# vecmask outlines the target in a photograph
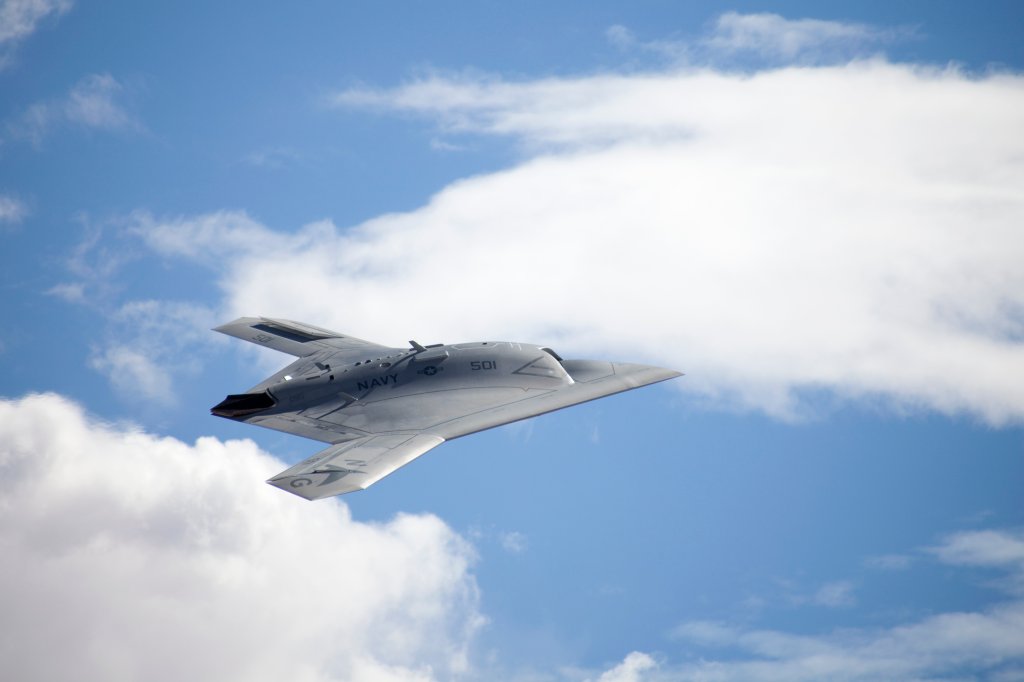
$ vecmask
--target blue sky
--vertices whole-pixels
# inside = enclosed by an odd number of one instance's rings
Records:
[[[5,666],[22,679],[241,679],[778,680],[1024,679],[1024,381],[1024,165],[1022,11],[1016,3],[549,3],[259,4],[153,4],[5,0],[0,8],[0,288],[5,324],[0,336],[0,532]],[[293,318],[391,345],[505,338],[553,346],[561,355],[656,363],[686,372],[684,378],[448,443],[364,492],[312,505],[263,484],[264,478],[315,452],[317,443],[209,417],[210,405],[255,383],[288,361],[208,331],[240,314]]]

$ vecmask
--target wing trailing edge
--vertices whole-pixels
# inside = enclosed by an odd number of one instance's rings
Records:
[[[537,416],[612,395],[681,376],[680,372],[652,366],[627,363],[612,363],[603,361],[569,360],[562,363],[576,383],[565,388],[464,416],[439,425],[429,430],[449,440],[506,424]]]
[[[433,448],[443,443],[445,438],[424,433],[406,434],[383,434],[361,438],[335,445],[319,452],[267,481],[271,485],[309,500],[315,500],[364,489]]]

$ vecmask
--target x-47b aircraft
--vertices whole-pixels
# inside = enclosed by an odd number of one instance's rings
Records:
[[[211,410],[214,415],[290,433],[330,444],[327,448],[270,479],[268,483],[312,501],[364,489],[432,448],[454,438],[679,376],[680,372],[651,366],[591,360],[565,360],[549,348],[513,342],[480,342],[424,346],[412,340],[410,349],[387,347],[306,324],[272,318],[240,318],[215,329],[220,332],[298,357],[291,364],[243,394],[230,395]]]

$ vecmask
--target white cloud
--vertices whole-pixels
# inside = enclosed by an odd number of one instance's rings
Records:
[[[911,34],[908,30],[881,30],[865,24],[808,19],[790,20],[776,14],[767,13],[747,14],[729,12],[722,15],[716,20],[712,34],[704,41],[707,46],[716,51],[725,53],[750,52],[764,58],[792,60],[802,56],[822,57],[822,50],[831,53],[851,53],[862,48],[893,41]]]
[[[467,150],[464,146],[453,144],[443,139],[437,138],[431,138],[430,145],[431,149],[442,152],[458,152]]]
[[[844,607],[853,605],[856,601],[853,595],[854,585],[848,581],[835,581],[824,584],[816,591],[811,600],[816,605],[828,607]]]
[[[93,354],[89,364],[96,370],[104,374],[116,389],[134,402],[145,399],[146,403],[162,406],[174,405],[174,394],[171,379],[167,369],[159,364],[150,353],[148,346],[136,347],[121,345],[115,345]]]
[[[623,662],[602,674],[597,682],[640,682],[647,677],[641,673],[657,668],[657,663],[652,657],[644,653],[634,651],[627,655]]]
[[[166,407],[176,405],[175,379],[182,375],[194,375],[202,369],[198,351],[222,340],[209,330],[218,323],[213,311],[205,307],[188,303],[169,301],[138,300],[129,302],[109,314],[109,335],[116,340],[98,344],[94,349],[90,361],[92,367],[106,376],[117,391],[134,402],[145,397],[146,403]],[[74,288],[66,292],[52,291],[73,301]],[[280,356],[275,360],[280,366]]]
[[[69,10],[72,4],[69,0],[3,0],[0,4],[0,44],[26,37],[34,31],[40,20],[53,13],[61,14]]]
[[[176,380],[182,376],[195,376],[202,368],[202,351],[226,340],[209,330],[224,320],[213,309],[199,304],[179,301],[133,300],[117,303],[122,294],[117,277],[122,268],[138,256],[137,244],[126,248],[122,226],[87,226],[85,236],[67,259],[66,267],[73,280],[56,284],[45,292],[72,304],[86,306],[106,320],[106,334],[94,339],[88,365],[104,375],[118,392],[137,406],[150,405],[170,407],[176,404]],[[274,363],[280,364],[279,354]]]
[[[216,323],[216,319],[210,309],[193,304],[169,301],[139,300],[124,304],[114,315],[115,320],[150,342],[159,339],[163,344],[173,341],[181,347],[193,346],[201,340],[211,338],[208,333],[211,326]]]
[[[996,531],[969,531],[951,535],[941,544],[932,549],[943,561],[950,564],[984,566],[1015,566],[1024,573],[1024,534],[1013,534]]]
[[[82,79],[70,92],[64,104],[64,114],[68,120],[93,128],[108,129],[126,128],[135,125],[133,120],[115,100],[125,88],[109,74],[92,74]]]
[[[58,16],[69,10],[72,5],[71,0],[0,0],[0,51],[18,41],[26,38],[34,32],[41,21],[51,14]],[[0,52],[0,68],[3,67],[8,57]]]
[[[85,75],[63,98],[34,103],[17,119],[8,123],[8,130],[15,137],[27,138],[38,145],[54,126],[62,124],[73,124],[93,129],[110,131],[141,130],[142,126],[126,109],[124,104],[125,86],[110,75],[105,73]]]
[[[15,224],[20,223],[28,213],[28,208],[22,201],[10,195],[0,194],[0,224],[4,223]]]
[[[614,46],[620,49],[629,49],[636,45],[637,41],[634,33],[627,27],[617,24],[609,27],[605,33],[607,40]]]
[[[737,630],[726,645],[741,652],[721,661],[705,655],[701,662],[678,669],[666,679],[739,680],[754,682],[773,680],[799,681],[827,679],[842,682],[861,680],[958,679],[953,672],[966,669],[980,673],[993,672],[1007,666],[1019,665],[1024,655],[1024,604],[1015,603],[980,613],[946,613],[911,624],[880,631],[848,631],[826,636],[795,635],[777,631]],[[691,639],[684,628],[675,633],[680,640],[703,648],[708,643]]]
[[[673,638],[687,646],[691,655],[699,652],[699,662],[670,669],[662,679],[755,682],[785,680],[791,681],[828,679],[840,682],[921,679],[945,680],[962,679],[996,679],[1019,670],[1024,662],[1024,605],[1013,586],[1024,578],[1024,558],[1020,550],[1024,537],[1018,532],[989,530],[960,533],[946,538],[932,553],[942,561],[952,565],[1001,566],[1012,578],[1003,584],[1013,598],[978,611],[937,613],[914,622],[876,629],[845,629],[826,634],[797,635],[777,630],[757,630],[704,621],[685,622],[672,631]],[[715,656],[715,650],[729,650],[729,656]]]
[[[85,292],[85,284],[81,282],[76,282],[72,283],[60,283],[55,285],[48,289],[45,293],[62,299],[70,303],[83,303],[86,301]]]
[[[105,308],[120,287],[116,279],[122,268],[139,256],[138,249],[125,247],[119,230],[107,226],[91,224],[87,216],[83,215],[77,218],[84,225],[84,237],[74,248],[64,264],[72,280],[54,285],[45,292],[70,302],[86,304],[96,308]]]
[[[252,252],[271,251],[279,252],[288,249],[311,247],[317,236],[317,228],[311,225],[305,229],[304,236],[311,241],[296,243],[293,236],[277,234],[251,218],[242,211],[221,211],[192,218],[181,218],[159,221],[146,212],[138,212],[132,216],[134,223],[134,231],[145,238],[154,249],[163,254],[181,256],[215,265],[234,254],[246,255]],[[334,230],[328,225],[323,232],[328,233]]]
[[[604,34],[611,45],[623,52],[637,52],[657,57],[670,64],[683,65],[744,66],[787,63],[813,64],[836,63],[875,53],[883,46],[915,38],[917,33],[912,27],[880,28],[860,23],[806,19],[791,20],[772,13],[741,14],[736,12],[727,12],[717,17],[703,37],[641,40],[628,27],[613,24]]]
[[[400,515],[384,524],[354,522],[343,502],[310,504],[264,485],[261,481],[287,466],[259,450],[252,442],[201,438],[193,445],[91,420],[75,405],[55,394],[0,401],[0,623],[0,654],[7,678],[27,681],[59,679],[236,680],[448,680],[467,670],[470,641],[481,622],[476,584],[469,570],[475,558],[472,548],[435,516]]]
[[[942,544],[929,550],[944,562],[955,565],[970,566],[1009,570],[1009,577],[999,582],[997,587],[1024,596],[1024,532],[1012,533],[996,531],[973,531],[957,533],[946,538]]]
[[[500,544],[505,551],[514,554],[521,554],[526,550],[528,545],[527,538],[523,533],[516,531],[502,532],[499,537]]]
[[[226,314],[283,315],[397,345],[412,337],[451,342],[479,338],[509,338],[550,344],[562,353],[654,362],[688,372],[677,385],[718,405],[759,409],[788,419],[808,412],[799,395],[825,389],[849,398],[881,399],[891,407],[974,414],[996,424],[1024,419],[1024,271],[1024,127],[1024,77],[1003,74],[978,77],[875,60],[827,67],[778,68],[746,76],[706,69],[514,82],[433,77],[391,90],[348,91],[338,101],[433,115],[446,129],[515,136],[533,156],[511,169],[453,182],[417,211],[383,216],[344,232],[325,221],[288,233],[271,230],[238,212],[169,219],[140,218],[139,230],[156,250],[204,261],[220,272]]]

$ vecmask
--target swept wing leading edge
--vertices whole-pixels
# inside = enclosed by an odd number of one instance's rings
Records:
[[[243,317],[213,329],[215,331],[299,357],[306,357],[323,351],[349,351],[361,355],[366,351],[373,352],[387,347],[306,324],[283,319]]]

